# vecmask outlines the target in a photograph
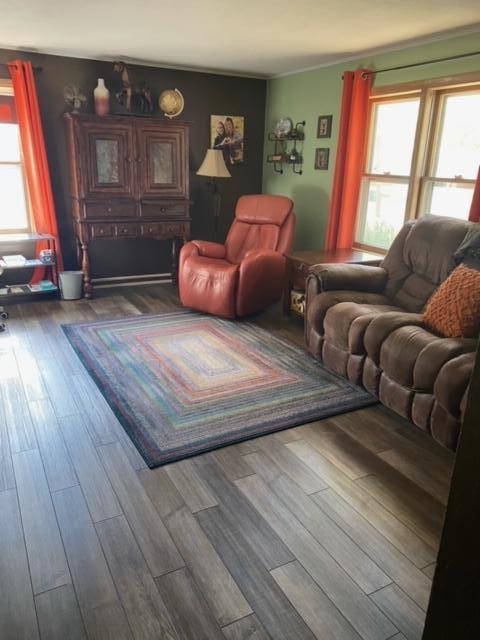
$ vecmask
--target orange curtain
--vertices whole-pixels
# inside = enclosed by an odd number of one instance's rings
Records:
[[[13,102],[13,97],[9,96],[0,96],[0,123],[11,124],[16,123],[16,119],[15,110]]]
[[[32,66],[30,62],[14,61],[7,65],[12,79],[15,104],[19,127],[27,192],[34,228],[37,233],[51,234],[56,238],[57,262],[60,270],[63,268],[54,205],[39,108]],[[37,269],[34,274],[33,281],[40,280],[44,269]]]
[[[480,166],[475,184],[472,202],[469,214],[469,220],[473,222],[480,222]]]
[[[369,100],[372,78],[364,68],[353,72],[348,70],[343,76],[343,88],[336,161],[329,214],[325,245],[325,249],[329,250],[351,248],[353,243],[356,217],[361,177],[363,170],[368,124]]]

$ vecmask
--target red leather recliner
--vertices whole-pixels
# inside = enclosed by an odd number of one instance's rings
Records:
[[[186,307],[227,318],[241,317],[258,311],[278,301],[281,297],[284,284],[285,260],[284,254],[290,250],[293,239],[295,224],[292,201],[287,196],[249,195],[240,197],[237,203],[234,221],[229,231],[224,245],[198,240],[188,242],[181,250],[179,262],[179,291],[181,303]]]

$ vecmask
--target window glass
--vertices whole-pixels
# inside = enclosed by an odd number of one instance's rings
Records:
[[[370,164],[368,168],[368,173],[400,175],[407,176],[410,172],[419,107],[419,97],[407,100],[377,103],[374,107],[373,120],[373,129],[371,141]]]
[[[0,231],[22,230],[28,228],[28,221],[27,208],[23,181],[22,168],[21,164],[0,164]]]
[[[441,103],[439,134],[432,175],[436,177],[447,178],[461,177],[467,179],[475,179],[480,163],[480,92],[475,93],[454,94],[444,97]]]
[[[404,223],[406,202],[408,190],[408,183],[393,183],[369,179],[364,181],[361,199],[361,214],[358,219],[357,230],[357,240],[364,244],[380,248],[387,249]]]

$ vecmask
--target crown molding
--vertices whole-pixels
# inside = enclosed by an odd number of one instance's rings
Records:
[[[478,33],[480,36],[480,23],[476,23],[475,25],[443,31],[438,33],[402,41],[395,44],[368,49],[353,55],[341,57],[322,63],[299,69],[272,75],[267,78],[271,79],[276,79],[329,67],[360,60],[373,56],[405,50],[414,47],[452,39],[459,37]]]

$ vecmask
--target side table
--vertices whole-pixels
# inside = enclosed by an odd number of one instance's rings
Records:
[[[341,249],[329,251],[300,251],[286,255],[287,262],[283,301],[283,310],[285,315],[293,314],[303,318],[303,312],[291,308],[291,291],[305,292],[305,281],[310,267],[317,264],[328,263],[347,263],[371,265],[377,264],[383,259],[384,255],[357,249]]]

